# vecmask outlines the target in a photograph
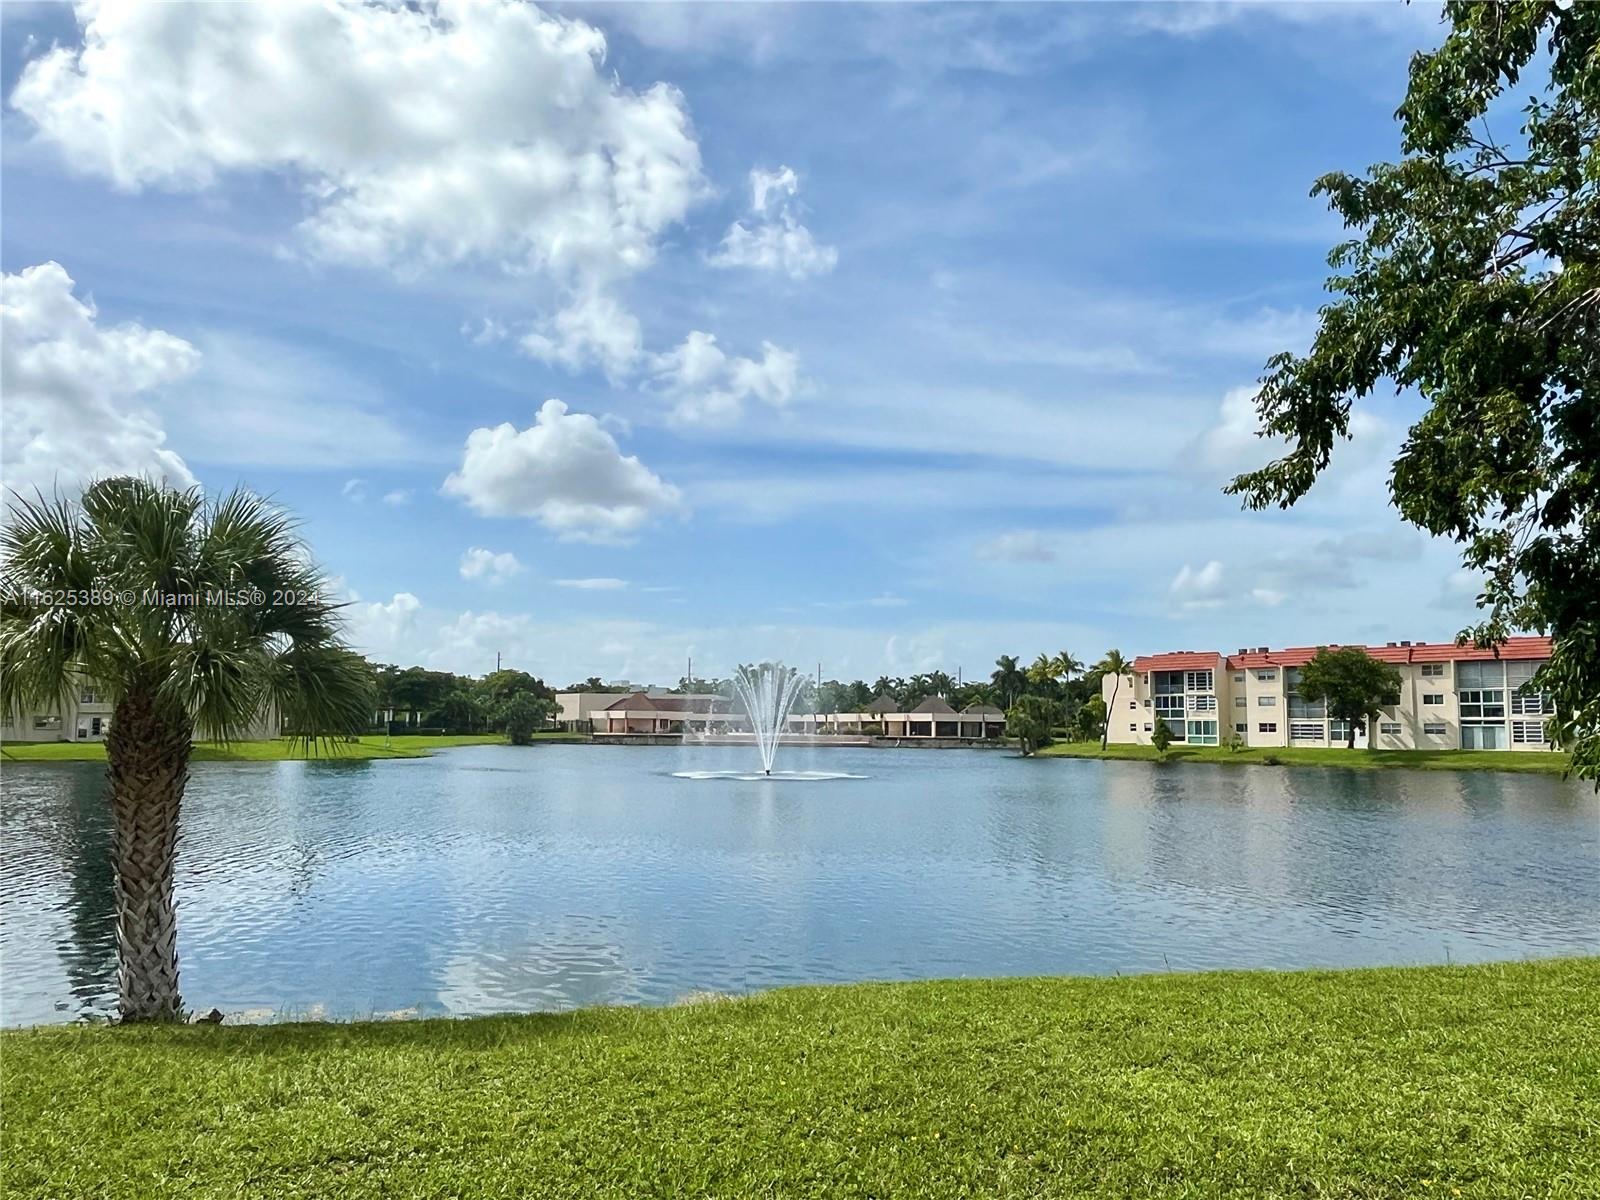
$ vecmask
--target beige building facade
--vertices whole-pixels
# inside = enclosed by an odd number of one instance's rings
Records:
[[[0,712],[0,742],[34,743],[83,741],[88,742],[103,742],[110,729],[114,707],[113,702],[92,684],[82,683],[74,688],[63,705],[30,711],[21,714]],[[265,740],[281,736],[275,712],[261,715],[237,740]]]
[[[1299,670],[1317,653],[1317,646],[1276,650],[1258,646],[1227,655],[1214,651],[1184,651],[1137,657],[1132,676],[1102,679],[1102,696],[1107,706],[1108,740],[1115,743],[1149,745],[1156,721],[1165,721],[1176,744],[1220,745],[1237,735],[1249,747],[1322,747],[1346,745],[1348,732],[1343,723],[1329,718],[1324,705],[1304,700],[1296,690]],[[1398,642],[1364,648],[1369,654],[1396,667],[1402,677],[1399,702],[1381,710],[1371,729],[1358,733],[1355,744],[1376,749],[1420,749],[1549,750],[1547,723],[1555,713],[1547,696],[1522,690],[1550,655],[1550,638],[1512,637],[1494,651],[1446,643]]]

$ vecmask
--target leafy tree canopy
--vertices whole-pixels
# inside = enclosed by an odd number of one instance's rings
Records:
[[[1378,708],[1398,702],[1402,682],[1399,671],[1393,666],[1373,658],[1361,647],[1323,648],[1300,671],[1297,687],[1300,696],[1307,700],[1325,703],[1330,717],[1348,723],[1347,745],[1353,747],[1356,732]]]
[[[1452,30],[1437,51],[1416,55],[1401,108],[1402,160],[1373,166],[1364,177],[1332,172],[1314,185],[1357,236],[1333,249],[1329,302],[1309,353],[1272,358],[1256,401],[1264,432],[1287,443],[1284,456],[1228,486],[1252,508],[1293,505],[1327,467],[1336,441],[1349,436],[1352,407],[1384,382],[1420,393],[1428,408],[1410,431],[1390,476],[1391,497],[1406,520],[1462,544],[1465,564],[1485,574],[1484,620],[1461,636],[1489,646],[1518,629],[1546,630],[1555,638],[1551,662],[1536,684],[1557,702],[1559,732],[1579,774],[1600,780],[1600,414],[1594,390],[1600,340],[1600,4],[1523,1],[1489,4],[1452,0],[1444,8]],[[1531,92],[1517,119],[1508,109]]]
[[[1053,730],[1060,718],[1059,704],[1040,695],[1029,694],[1021,697],[1006,713],[1007,733],[1017,738],[1023,754],[1027,755],[1050,743]]]
[[[558,709],[553,700],[539,696],[530,691],[519,691],[511,694],[493,710],[492,719],[497,727],[504,731],[513,744],[525,745],[530,742],[532,733],[543,725]]]

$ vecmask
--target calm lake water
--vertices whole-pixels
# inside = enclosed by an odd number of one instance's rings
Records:
[[[178,876],[182,983],[188,1004],[256,1017],[474,1013],[673,1000],[692,990],[744,991],[789,983],[935,977],[1425,963],[1600,952],[1600,804],[1590,786],[1512,774],[1249,768],[1026,760],[987,751],[782,750],[779,767],[858,773],[866,780],[748,782],[675,778],[673,771],[743,769],[754,753],[745,747],[464,747],[422,760],[342,764],[196,764],[185,804]],[[108,817],[98,765],[7,765],[3,779],[4,876],[0,884],[0,1020],[10,1025],[67,1020],[114,1009],[115,959]]]

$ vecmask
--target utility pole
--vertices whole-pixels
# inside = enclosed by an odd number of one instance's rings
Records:
[[[497,650],[496,657],[496,667],[495,669],[497,673],[501,670],[501,652]]]

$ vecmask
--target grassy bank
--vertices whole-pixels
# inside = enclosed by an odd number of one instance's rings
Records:
[[[1568,767],[1568,756],[1562,753],[1459,750],[1348,750],[1341,748],[1250,748],[1234,751],[1222,746],[1189,746],[1174,744],[1165,755],[1168,762],[1204,762],[1237,765],[1336,766],[1363,769],[1484,770],[1560,774]],[[1159,757],[1153,746],[1109,745],[1103,752],[1098,742],[1058,742],[1038,752],[1041,757],[1098,758],[1155,762]]]
[[[1600,958],[1485,967],[934,983],[783,990],[717,1004],[454,1021],[228,1028],[58,1028],[4,1034],[5,1193],[15,1196],[179,1197],[574,1196],[1251,1196],[1470,1197],[1595,1195],[1600,1155]]]
[[[197,743],[193,752],[196,761],[269,761],[319,759],[357,760],[425,757],[439,749],[454,746],[506,743],[504,734],[419,736],[364,736],[354,742],[339,742],[308,748],[303,744],[284,739],[226,743]],[[84,742],[8,743],[0,751],[6,761],[105,761],[104,743]],[[534,735],[537,741],[583,741],[582,735],[543,733]]]

